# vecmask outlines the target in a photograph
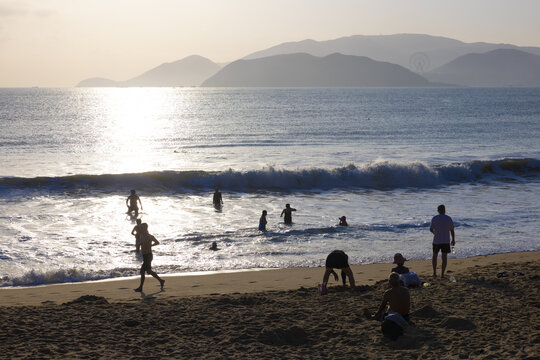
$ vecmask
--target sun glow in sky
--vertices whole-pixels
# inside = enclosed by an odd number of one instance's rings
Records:
[[[285,42],[308,39],[328,40],[345,36],[405,33],[417,33],[448,37],[467,42],[511,43],[517,45],[540,46],[540,0],[460,0],[444,1],[422,0],[387,0],[383,1],[345,0],[161,0],[154,1],[136,0],[0,0],[0,87],[46,86],[51,87],[71,87],[86,78],[99,76],[117,80],[126,80],[162,63],[175,61],[196,53],[217,62],[230,62],[254,52]]]

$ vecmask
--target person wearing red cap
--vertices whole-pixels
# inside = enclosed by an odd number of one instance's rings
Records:
[[[409,273],[409,269],[403,265],[406,260],[401,253],[396,253],[394,256],[394,260],[393,264],[397,264],[397,267],[393,268],[391,272],[394,272],[398,274],[404,274]]]

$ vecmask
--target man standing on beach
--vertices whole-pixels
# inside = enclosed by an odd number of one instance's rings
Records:
[[[442,265],[441,278],[444,278],[444,276],[447,264],[447,254],[451,252],[450,245],[455,247],[455,240],[454,225],[451,217],[445,214],[445,205],[439,205],[437,209],[439,214],[433,217],[431,221],[430,230],[434,235],[433,240],[433,255],[432,259],[433,271],[433,277],[436,278],[437,259],[439,250],[441,251]],[[451,234],[451,240],[449,239]]]
[[[160,282],[161,290],[163,290],[165,280],[161,279],[157,274],[157,273],[152,270],[151,265],[152,259],[153,261],[152,247],[159,244],[158,240],[154,236],[149,234],[148,229],[148,224],[144,222],[141,226],[140,242],[141,248],[141,253],[143,257],[143,263],[140,270],[141,278],[140,282],[140,286],[136,289],[133,290],[137,292],[142,292],[143,285],[145,280],[145,272],[151,275],[155,278]]]

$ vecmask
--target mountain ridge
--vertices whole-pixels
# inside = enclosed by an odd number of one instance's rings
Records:
[[[522,86],[527,87],[536,86],[540,86],[540,55],[536,55],[526,52],[514,49],[498,49],[485,53],[473,53],[462,56],[424,75],[431,81],[442,82],[463,86],[480,86],[489,87]]]
[[[367,87],[432,86],[429,82],[421,76],[395,64],[380,62],[364,57],[336,53],[323,57],[319,57],[304,53],[284,54],[254,59],[240,59],[226,66],[204,82],[201,86],[206,87]]]
[[[204,57],[197,55],[192,55],[176,61],[164,63],[141,74],[133,78],[123,81],[118,81],[102,78],[92,78],[86,79],[80,82],[76,87],[164,87],[187,86],[198,86],[207,78],[219,70],[221,66]]]

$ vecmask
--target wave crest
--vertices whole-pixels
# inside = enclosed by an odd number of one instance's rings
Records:
[[[26,191],[69,193],[86,195],[90,192],[109,193],[125,193],[127,189],[133,188],[148,194],[196,192],[210,190],[217,186],[228,191],[247,192],[270,191],[309,191],[339,189],[378,189],[383,190],[401,188],[423,188],[478,181],[501,181],[520,179],[537,178],[540,173],[540,160],[525,158],[475,161],[440,165],[431,165],[421,162],[402,163],[387,161],[376,161],[358,165],[352,164],[342,167],[331,169],[315,168],[291,170],[268,167],[260,170],[242,171],[231,170],[220,172],[194,171],[163,171],[127,174],[77,175],[70,176],[25,178],[15,177],[0,177],[0,193]]]

